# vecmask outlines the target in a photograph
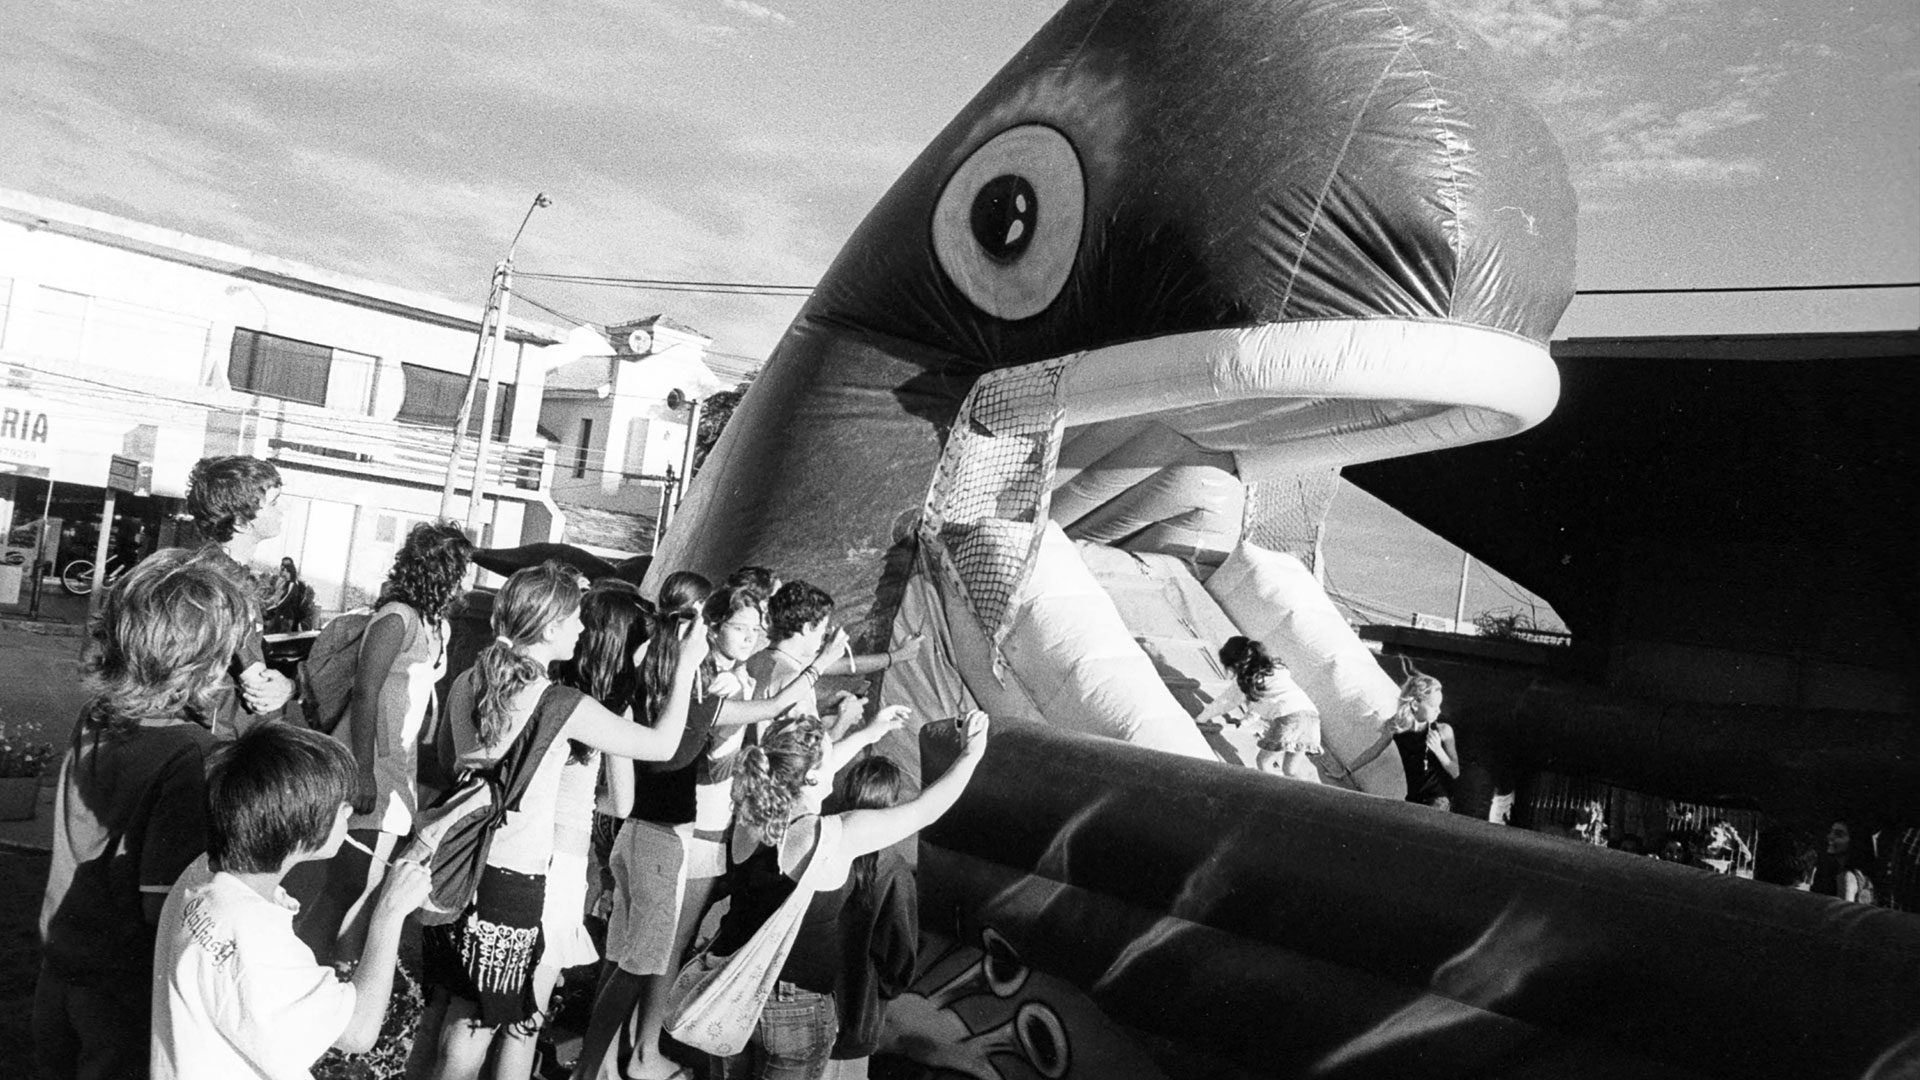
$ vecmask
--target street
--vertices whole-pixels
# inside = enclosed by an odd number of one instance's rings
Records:
[[[37,633],[23,627],[33,625],[10,620],[0,621],[0,724],[13,742],[44,740],[63,750],[85,696],[80,686],[79,653],[84,639],[70,627],[52,624],[43,627],[53,633]]]

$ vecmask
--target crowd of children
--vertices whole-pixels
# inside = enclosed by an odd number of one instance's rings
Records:
[[[264,660],[263,621],[289,576],[248,572],[255,546],[279,533],[279,476],[269,462],[229,456],[200,461],[190,479],[188,505],[207,546],[158,551],[128,573],[105,599],[86,658],[88,696],[60,770],[53,857],[41,919],[43,959],[32,1012],[36,1065],[42,1077],[307,1077],[328,1048],[364,1053],[381,1032],[405,926],[420,912],[421,981],[431,994],[409,1075],[525,1080],[560,970],[604,961],[576,1078],[693,1076],[696,1063],[662,1052],[668,986],[711,908],[719,913],[717,956],[736,948],[793,891],[803,866],[818,889],[747,1051],[711,1064],[711,1076],[864,1077],[883,1002],[911,978],[917,934],[912,877],[892,846],[933,821],[957,800],[988,742],[985,714],[969,714],[959,762],[911,799],[898,766],[866,750],[907,723],[905,708],[872,709],[850,693],[819,702],[822,675],[873,673],[913,651],[853,656],[822,590],[748,567],[718,586],[688,572],[669,575],[653,604],[623,580],[590,583],[556,562],[517,571],[493,597],[492,640],[437,700],[472,547],[454,525],[421,524],[404,541],[372,612],[357,617],[352,692],[341,718],[316,730],[312,700]],[[479,770],[499,779],[503,805],[469,902],[439,913],[420,829],[448,779]],[[611,887],[604,955],[586,923],[596,813],[616,823],[601,852]]]

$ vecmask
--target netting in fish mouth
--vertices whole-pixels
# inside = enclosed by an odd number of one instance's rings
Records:
[[[1242,538],[1267,550],[1295,555],[1311,569],[1316,569],[1317,544],[1332,501],[1339,488],[1340,469],[1325,468],[1265,479],[1248,485]]]
[[[998,667],[999,647],[1010,625],[1011,601],[1025,582],[1047,520],[1051,485],[1064,429],[1061,377],[1069,357],[982,375],[965,400],[935,473],[921,521],[921,541],[950,586],[959,590],[994,647]]]

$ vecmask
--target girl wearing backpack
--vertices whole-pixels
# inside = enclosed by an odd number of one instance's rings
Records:
[[[419,736],[436,709],[434,686],[445,673],[450,616],[459,599],[473,549],[465,534],[452,521],[416,524],[397,553],[358,644],[346,714],[332,734],[352,748],[360,772],[348,842],[330,861],[302,865],[289,879],[288,890],[303,902],[295,928],[322,962],[361,955],[374,899],[395,851],[412,830],[419,803],[416,782]]]
[[[447,999],[433,1074],[438,1080],[477,1078],[494,1038],[509,1024],[536,1032],[544,1019],[534,1006],[533,975],[541,954],[545,882],[552,855],[560,781],[573,741],[618,757],[659,761],[674,752],[684,731],[691,680],[706,652],[706,636],[696,632],[654,642],[652,648],[674,651],[681,674],[657,727],[631,724],[578,690],[553,684],[546,675],[551,664],[571,658],[582,631],[580,580],[575,572],[552,562],[515,572],[496,597],[491,625],[497,637],[454,683],[448,699],[448,717],[462,770],[485,768],[505,757],[519,739],[552,738],[545,753],[525,766],[533,771],[518,803],[495,830],[473,903],[454,922],[427,927],[423,937],[424,981]]]

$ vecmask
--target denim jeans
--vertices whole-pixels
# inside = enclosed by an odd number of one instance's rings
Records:
[[[719,1061],[719,1080],[817,1080],[826,1068],[839,1029],[833,996],[806,990],[783,981],[777,983],[766,1004],[753,1037],[745,1052]]]

